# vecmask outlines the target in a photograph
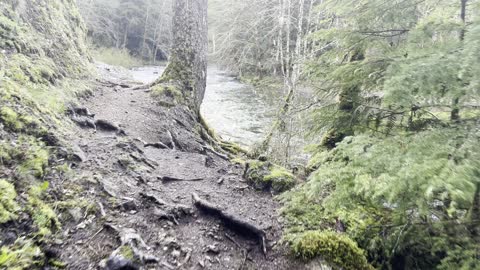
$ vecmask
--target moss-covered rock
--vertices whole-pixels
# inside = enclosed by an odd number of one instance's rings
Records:
[[[334,269],[357,270],[372,270],[374,269],[368,262],[364,254],[364,251],[358,247],[356,243],[345,235],[329,231],[310,231],[302,234],[292,243],[292,250],[295,256],[305,260],[310,260],[316,257],[320,257],[333,266]]]
[[[288,190],[294,187],[296,183],[295,176],[285,168],[271,163],[267,161],[266,162],[257,160],[249,160],[247,164],[245,172],[245,177],[249,183],[259,190],[271,190],[276,193],[280,193]]]

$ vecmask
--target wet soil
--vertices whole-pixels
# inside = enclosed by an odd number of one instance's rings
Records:
[[[79,196],[95,204],[97,212],[74,214],[64,227],[63,240],[57,241],[55,249],[61,250],[61,260],[66,262],[68,269],[150,269],[303,269],[302,264],[285,256],[285,249],[280,243],[282,229],[278,212],[279,205],[271,194],[256,191],[249,187],[242,177],[244,168],[233,164],[211,151],[198,133],[197,122],[187,109],[180,106],[169,108],[160,106],[146,90],[134,90],[135,83],[126,75],[110,67],[98,66],[102,77],[93,95],[82,102],[95,116],[92,121],[101,119],[119,128],[110,130],[77,127],[71,143],[76,146],[82,161],[77,164],[75,171],[81,175],[83,190]],[[264,230],[267,240],[265,255],[258,240],[244,232],[234,230],[214,216],[200,211],[193,205],[192,193],[234,215]],[[133,262],[134,266],[124,265],[106,260],[115,256]],[[148,142],[168,147],[147,147]],[[132,249],[134,256],[129,258],[127,251]]]

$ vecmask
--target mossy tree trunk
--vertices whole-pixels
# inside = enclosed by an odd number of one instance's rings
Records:
[[[341,87],[338,97],[339,100],[338,104],[337,113],[333,127],[325,134],[322,140],[322,145],[328,149],[332,149],[336,147],[337,143],[341,142],[345,137],[353,135],[355,122],[354,113],[358,107],[361,93],[360,88],[358,85],[350,83]],[[365,60],[364,51],[356,51],[350,58],[349,62],[351,63]]]
[[[208,0],[176,0],[174,6],[173,31],[173,44],[170,61],[164,73],[154,84],[160,84],[164,83],[173,84],[178,87],[183,96],[184,101],[198,114],[204,96],[206,85],[207,63],[208,38],[207,13]]]

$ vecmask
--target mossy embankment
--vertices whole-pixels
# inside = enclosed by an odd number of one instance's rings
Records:
[[[42,268],[48,265],[53,268],[62,268],[62,263],[58,262],[52,252],[46,252],[45,248],[54,240],[56,234],[62,226],[62,204],[70,199],[64,192],[70,189],[68,185],[60,187],[59,183],[72,175],[68,161],[69,156],[68,145],[63,138],[68,128],[68,122],[64,117],[66,102],[73,102],[80,93],[84,93],[89,88],[84,79],[89,73],[90,62],[85,43],[85,28],[73,1],[44,0],[40,1],[9,0],[0,2],[0,247],[0,269],[31,269]],[[71,193],[70,198],[76,198]]]

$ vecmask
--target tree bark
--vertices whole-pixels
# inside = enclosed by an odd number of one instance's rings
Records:
[[[155,84],[164,83],[174,83],[182,93],[184,99],[193,111],[198,113],[203,100],[206,86],[207,62],[208,38],[207,15],[208,0],[176,0],[174,6],[173,29],[173,44],[170,61],[164,73]]]
[[[146,58],[147,55],[146,50],[146,44],[148,27],[148,23],[150,15],[150,3],[151,2],[147,1],[147,7],[145,20],[144,27],[143,39],[142,41],[141,56],[142,58]]]
[[[461,4],[460,18],[462,22],[462,28],[460,32],[459,38],[462,44],[465,38],[465,34],[466,28],[465,30],[466,24],[466,8],[468,0],[460,0]],[[453,101],[452,106],[451,117],[451,121],[456,121],[460,120],[460,110],[459,106],[460,100],[457,96]]]

